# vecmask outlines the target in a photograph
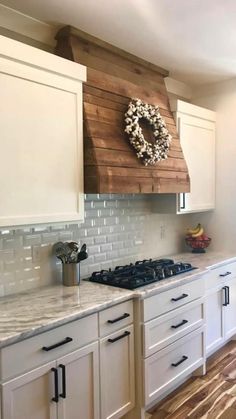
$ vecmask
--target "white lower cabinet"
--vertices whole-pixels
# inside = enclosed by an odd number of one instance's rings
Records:
[[[232,278],[234,279],[228,281],[226,285],[226,298],[227,304],[224,308],[225,314],[225,338],[228,339],[232,337],[236,332],[236,278]]]
[[[133,326],[129,326],[103,338],[100,342],[100,368],[101,390],[101,419],[112,419],[121,418],[126,413],[134,407],[135,396],[134,391],[134,345]]]
[[[207,355],[209,355],[221,346],[236,333],[236,279],[235,264],[229,264],[211,271],[209,274],[209,283],[212,284],[220,281],[220,285],[216,288],[209,288],[206,297],[206,349]]]
[[[178,340],[173,344],[168,346],[162,350],[151,356],[144,361],[144,368],[145,374],[144,378],[145,384],[145,404],[147,405],[153,401],[174,385],[176,381],[189,374],[203,364],[204,360],[204,335],[202,329],[199,333],[199,329]]]
[[[53,373],[52,368],[56,371],[56,362],[51,362],[47,364],[7,382],[2,385],[2,419],[32,419],[30,418],[39,419],[57,419],[57,404],[51,399],[55,396],[54,391]]]
[[[98,357],[98,343],[94,343],[71,353],[55,361],[38,368],[7,382],[2,385],[2,393],[3,419],[86,419],[99,419],[99,380]]]
[[[223,314],[222,306],[223,302],[223,294],[222,296],[223,290],[221,286],[220,288],[215,290],[206,296],[206,302],[206,350],[207,354],[209,353],[219,346],[224,342]]]

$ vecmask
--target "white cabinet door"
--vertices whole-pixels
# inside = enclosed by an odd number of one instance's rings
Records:
[[[179,212],[191,212],[204,211],[212,209],[215,207],[215,123],[193,116],[177,113],[177,121],[181,144],[188,168],[190,177],[191,191],[190,193],[179,194]]]
[[[99,419],[99,371],[98,367],[99,363],[98,358],[98,343],[93,343],[69,354],[61,358],[57,361],[57,365],[60,377],[59,382],[61,383],[59,391],[60,396],[60,400],[58,404],[58,419]]]
[[[224,294],[224,290],[221,288],[213,291],[207,295],[206,300],[206,349],[207,355],[213,351],[224,342],[223,314]]]
[[[224,308],[225,334],[225,339],[229,339],[231,337],[235,334],[236,334],[236,277],[231,280],[226,282],[226,296],[227,304]]]
[[[52,362],[45,365],[9,381],[2,385],[2,419],[57,419],[57,403],[51,399],[55,397],[55,392],[54,373],[51,369],[56,367],[56,362]]]
[[[112,334],[101,340],[100,347],[101,401],[101,419],[111,419],[120,418],[127,412],[133,408],[134,404],[134,352],[133,325]]]
[[[68,221],[77,221],[83,219],[83,148],[82,125],[82,82],[75,79],[74,70],[77,65],[78,75],[82,72],[83,67],[45,52],[0,36],[0,89],[1,93],[0,112],[1,140],[0,167],[0,226],[5,226]]]

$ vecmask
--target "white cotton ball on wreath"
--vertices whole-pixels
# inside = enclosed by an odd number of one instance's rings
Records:
[[[140,99],[135,98],[130,101],[127,112],[125,114],[125,118],[126,126],[125,131],[129,136],[130,143],[136,151],[136,156],[142,160],[145,166],[150,165],[154,165],[156,162],[167,159],[170,145],[172,138],[167,129],[165,122],[160,114],[158,106],[150,105],[145,103]],[[139,124],[139,119],[146,119],[151,126],[153,133],[155,139],[153,143],[146,140],[143,134],[142,129]]]

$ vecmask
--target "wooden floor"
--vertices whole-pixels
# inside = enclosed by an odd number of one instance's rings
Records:
[[[189,380],[150,411],[150,419],[183,419],[187,418],[196,419],[202,418],[207,419],[236,419],[236,341],[231,341],[226,346],[211,357],[207,363],[207,374],[202,377],[196,377]]]

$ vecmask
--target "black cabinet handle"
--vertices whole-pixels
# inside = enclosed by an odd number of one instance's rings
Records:
[[[229,306],[230,302],[230,290],[229,286],[226,286],[227,292],[227,303]]]
[[[183,320],[183,321],[176,325],[172,325],[171,328],[176,329],[182,326],[187,323],[188,323],[188,320]]]
[[[188,357],[187,356],[183,356],[180,361],[176,362],[177,363],[172,363],[171,366],[176,367],[178,366],[188,359]]]
[[[121,339],[126,337],[127,336],[131,334],[129,331],[125,331],[124,334],[121,335],[113,339],[108,339],[109,344],[110,343],[113,343]]]
[[[231,274],[231,272],[227,271],[226,273],[218,275],[221,277],[225,277]]]
[[[183,203],[181,207],[180,205],[180,209],[185,209],[186,205],[185,198],[185,193],[182,193],[182,201]]]
[[[51,368],[51,370],[54,374],[54,392],[55,390],[54,397],[53,396],[52,401],[56,402],[57,404],[59,400],[58,387],[58,372],[57,368]]]
[[[228,291],[226,286],[223,287],[224,293],[224,301],[223,306],[227,306],[228,304]]]
[[[65,344],[69,343],[70,342],[74,340],[70,337],[66,337],[64,340],[53,345],[49,346],[45,347],[47,346],[42,347],[42,350],[45,351],[49,351],[54,349]]]
[[[65,399],[66,397],[66,369],[65,365],[61,364],[59,364],[59,368],[61,368],[62,372],[62,393],[59,395],[60,397]]]
[[[188,294],[183,293],[182,295],[176,298],[172,298],[171,301],[176,302],[189,296],[188,295]]]
[[[124,313],[123,315],[117,318],[112,320],[108,320],[107,323],[112,324],[120,321],[130,316],[130,314],[128,313]]]

